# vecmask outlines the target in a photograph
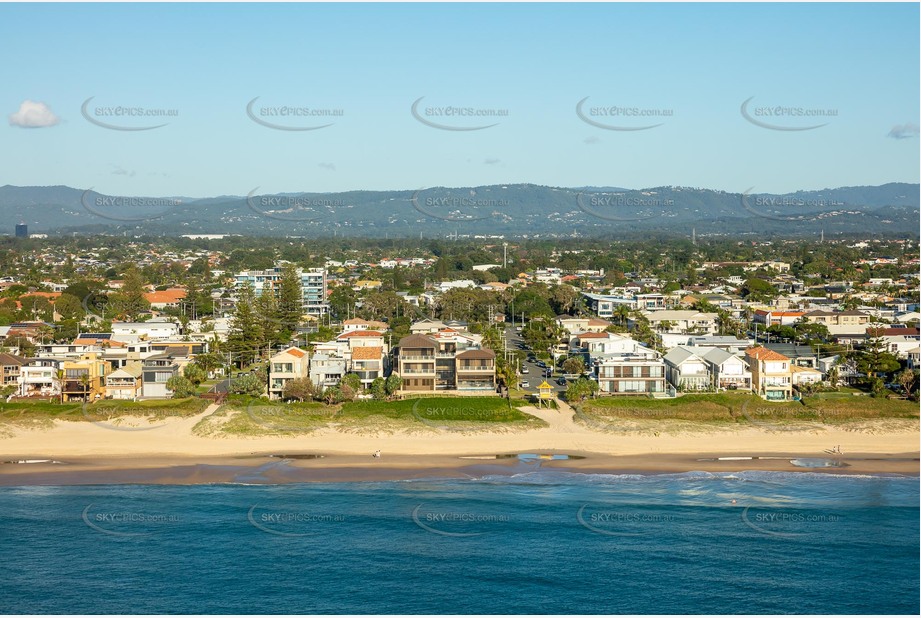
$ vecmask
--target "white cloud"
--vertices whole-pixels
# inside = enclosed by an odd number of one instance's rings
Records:
[[[112,172],[113,175],[121,175],[130,177],[134,177],[136,173],[134,170],[127,170],[118,166],[112,166],[115,168]]]
[[[59,119],[50,109],[45,103],[26,100],[21,103],[19,110],[9,116],[9,121],[10,125],[25,128],[40,128],[53,126],[59,123]]]
[[[919,136],[919,128],[918,124],[912,123],[906,123],[908,124],[894,126],[889,132],[888,137],[896,139],[904,139]]]

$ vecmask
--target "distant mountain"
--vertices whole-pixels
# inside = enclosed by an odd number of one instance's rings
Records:
[[[757,193],[754,188],[742,194],[696,188],[670,186],[633,190],[606,187],[566,188],[521,184],[452,188],[437,187],[422,190],[263,194],[196,199],[165,197],[118,197],[63,186],[41,187],[0,186],[0,214],[10,231],[19,220],[28,224],[31,232],[60,233],[116,233],[166,235],[202,233],[317,237],[331,235],[389,237],[460,235],[553,236],[611,236],[653,231],[678,234],[745,234],[830,235],[855,233],[917,236],[919,217],[919,184],[892,183],[879,186],[859,186],[780,194]]]

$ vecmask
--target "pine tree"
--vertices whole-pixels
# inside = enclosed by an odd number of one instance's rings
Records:
[[[264,288],[262,294],[255,300],[255,309],[260,327],[261,335],[258,345],[259,350],[272,347],[277,343],[282,342],[280,328],[278,304],[273,288]]]
[[[278,282],[278,303],[277,311],[283,338],[286,342],[297,331],[303,312],[302,286],[300,275],[294,264],[287,263],[283,267]]]
[[[227,348],[235,358],[235,362],[239,367],[254,360],[257,354],[258,347],[263,339],[262,324],[255,307],[255,297],[252,287],[247,283],[239,291],[234,315],[232,319],[227,339]]]
[[[143,311],[149,309],[150,304],[144,296],[146,291],[143,277],[136,267],[132,266],[125,272],[123,285],[118,293],[112,296],[112,304],[117,316],[133,320]]]

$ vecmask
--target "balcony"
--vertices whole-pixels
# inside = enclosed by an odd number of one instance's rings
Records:
[[[480,366],[457,366],[457,373],[466,372],[493,372],[495,367],[488,365],[482,365]]]
[[[399,358],[400,360],[411,361],[416,361],[420,360],[429,361],[435,360],[436,356],[434,355],[400,355]],[[449,357],[453,358],[453,354]]]
[[[436,373],[433,367],[432,369],[404,369],[399,373],[409,375],[422,375],[435,376]]]

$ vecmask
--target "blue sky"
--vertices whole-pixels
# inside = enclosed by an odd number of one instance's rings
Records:
[[[919,6],[915,4],[266,4],[54,5],[0,4],[0,47],[4,61],[0,109],[9,121],[0,125],[0,184],[73,186],[115,195],[200,196],[276,192],[398,189],[524,182],[557,186],[693,186],[740,192],[754,186],[760,192],[919,181]],[[168,119],[104,116],[107,106],[177,110]],[[342,110],[336,117],[271,117],[264,108]],[[501,117],[434,116],[443,107],[508,111]],[[275,130],[248,118],[246,104],[256,97],[255,117],[290,127],[333,125],[312,131]],[[80,112],[89,97],[88,117],[123,128],[168,124],[146,131],[112,130],[95,125]],[[422,96],[416,115],[429,122],[460,128],[499,123],[476,131],[442,130],[413,117],[410,106]],[[583,116],[620,129],[662,124],[647,130],[609,130],[586,123],[575,112],[584,97]],[[611,107],[649,110],[666,116],[598,115]],[[744,118],[739,107],[749,98],[748,117],[779,128],[824,127],[797,131],[768,129]],[[777,107],[825,111],[820,119],[785,110],[766,116]]]

